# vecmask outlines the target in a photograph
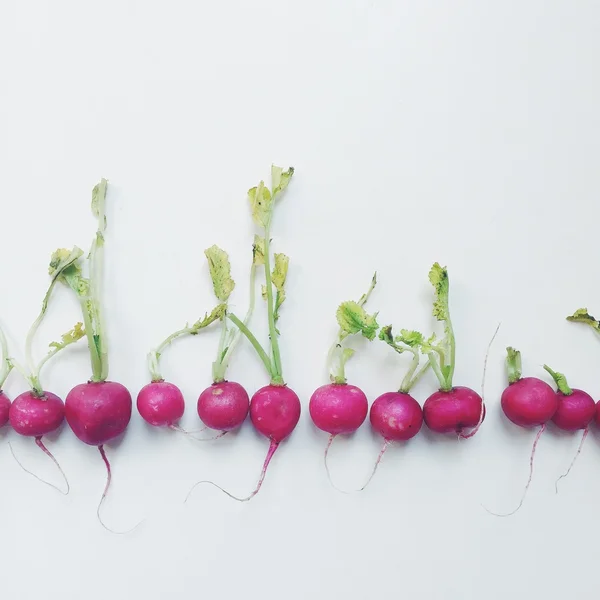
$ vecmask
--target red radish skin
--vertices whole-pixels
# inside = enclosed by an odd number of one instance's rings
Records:
[[[153,426],[172,426],[180,420],[184,413],[185,407],[185,402],[181,390],[174,384],[164,381],[153,381],[142,388],[138,394],[137,399],[137,408],[139,413],[146,422]]]
[[[0,390],[0,427],[5,426],[9,421],[9,414],[11,402],[7,396]]]
[[[437,433],[456,433],[461,436],[465,429],[477,427],[482,419],[482,410],[485,418],[485,409],[481,396],[472,389],[461,386],[456,386],[448,391],[440,390],[431,395],[425,402],[423,408],[423,416],[425,423],[429,429]]]
[[[312,421],[318,428],[333,435],[354,433],[362,424],[368,413],[368,400],[360,388],[347,384],[333,384],[322,385],[312,395],[309,405],[309,410]]]
[[[566,395],[559,391],[556,393],[558,401],[558,407],[552,419],[555,425],[559,428],[566,431],[575,431],[584,429],[593,421],[596,416],[596,404],[592,397],[584,391],[577,389],[572,389],[572,394]]]
[[[291,434],[299,420],[301,412],[300,400],[294,391],[284,385],[275,385],[271,384],[260,389],[253,395],[250,404],[250,415],[252,423],[257,430],[277,445]]]
[[[90,382],[76,386],[68,394],[65,403],[65,414],[67,422],[77,437],[87,445],[100,446],[122,434],[129,423],[132,412],[132,399],[128,390],[122,385],[115,382],[106,381],[104,382]]]
[[[370,421],[373,429],[382,435],[385,440],[394,441],[405,441],[414,437],[421,429],[423,422],[423,412],[418,402],[409,393],[395,392],[388,392],[380,396],[374,401],[370,411]]]
[[[248,415],[250,402],[248,394],[244,388],[238,383],[230,381],[214,383],[200,394],[197,405],[198,414],[202,422],[210,428],[222,431],[230,431],[242,425]]]
[[[556,393],[550,385],[535,377],[524,377],[510,384],[504,391],[501,398],[502,410],[509,420],[518,426],[526,428],[540,426],[551,420],[558,408],[558,398]]]
[[[11,426],[18,434],[37,438],[57,430],[63,422],[65,417],[65,405],[59,397],[52,393],[44,391],[41,396],[37,395],[32,391],[28,391],[21,394],[12,402],[9,412],[9,419]]]

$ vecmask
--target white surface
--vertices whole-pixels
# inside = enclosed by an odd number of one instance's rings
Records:
[[[67,428],[48,442],[71,479],[72,493],[66,499],[22,472],[9,454],[8,439],[30,469],[58,482],[57,473],[31,440],[0,433],[3,597],[18,598],[303,598],[528,599],[582,598],[593,592],[599,487],[600,438],[594,433],[558,497],[553,482],[571,461],[579,437],[548,432],[540,442],[533,485],[522,511],[510,519],[493,518],[482,507],[509,511],[522,493],[534,433],[508,425],[499,412],[505,345],[520,347],[528,375],[541,375],[543,361],[568,374],[572,384],[600,396],[597,369],[600,347],[592,332],[566,322],[564,316],[582,304],[600,313],[597,251],[599,128],[600,9],[594,2],[451,2],[382,0],[277,2],[54,2],[5,0],[0,7],[0,168],[2,172],[2,321],[18,353],[47,285],[46,267],[52,249],[77,244],[87,249],[95,226],[88,207],[91,189],[101,176],[109,178],[106,305],[111,347],[111,376],[136,392],[147,380],[145,352],[167,334],[214,304],[202,250],[214,242],[230,250],[237,282],[234,305],[245,308],[252,225],[244,192],[267,175],[271,163],[296,166],[296,176],[274,220],[274,249],[290,254],[289,296],[280,319],[285,377],[302,398],[304,411],[299,427],[276,455],[262,492],[250,504],[237,504],[213,489],[198,489],[185,507],[182,501],[195,480],[209,477],[242,495],[253,487],[268,445],[246,422],[240,434],[199,446],[176,434],[149,429],[136,414],[122,443],[109,446],[115,482],[103,512],[107,522],[120,530],[148,518],[131,536],[105,533],[94,517],[105,474],[97,451],[80,443]],[[499,320],[503,325],[491,354],[486,389],[489,415],[479,435],[466,443],[427,434],[390,449],[373,484],[362,495],[341,495],[327,483],[321,459],[326,437],[312,428],[306,407],[311,391],[325,380],[324,355],[335,331],[334,312],[338,302],[360,296],[376,268],[381,280],[370,306],[380,309],[380,322],[431,330],[428,270],[434,259],[448,265],[451,279],[451,305],[458,342],[457,383],[479,388],[484,351]],[[181,385],[189,402],[183,425],[196,427],[195,398],[208,381],[218,333],[174,345],[163,361],[165,376]],[[365,478],[381,444],[366,425],[352,439],[335,441],[330,462],[338,484],[353,488]],[[402,364],[381,344],[375,343],[349,365],[348,374],[372,398],[399,385]],[[90,375],[84,347],[64,355],[44,375],[45,387],[61,395]],[[76,303],[61,289],[40,336],[38,351],[78,319]],[[253,391],[267,379],[246,344],[231,365],[230,376]],[[431,378],[414,392],[422,402],[435,386]],[[6,388],[13,398],[25,385],[15,375]],[[254,326],[265,332],[261,305]]]

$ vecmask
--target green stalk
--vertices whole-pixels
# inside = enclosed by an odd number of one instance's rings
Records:
[[[544,369],[549,373],[555,382],[559,391],[565,396],[569,396],[573,394],[573,390],[569,386],[565,375],[561,373],[553,371],[548,365],[544,365]]]
[[[2,360],[0,370],[0,392],[4,384],[13,367],[9,359],[8,350],[8,345],[6,337],[2,328],[0,326],[0,349]]]
[[[101,382],[106,380],[108,376],[108,355],[104,333],[104,320],[102,308],[102,287],[104,271],[104,235],[106,227],[106,219],[104,211],[104,207],[106,192],[106,180],[103,179],[99,185],[98,192],[100,199],[97,205],[98,228],[89,254],[90,274],[90,305],[91,319],[94,326],[88,336],[89,344],[94,346],[97,356],[97,361],[92,361],[93,374],[92,381]],[[89,331],[86,323],[85,330]]]
[[[227,316],[239,329],[243,333],[254,348],[259,356],[268,372],[271,377],[271,383],[281,385],[284,383],[282,377],[276,373],[272,362],[267,353],[246,325],[233,313],[228,313]]]
[[[283,382],[281,361],[280,350],[278,340],[278,334],[275,322],[273,292],[273,287],[271,277],[270,254],[270,224],[265,228],[264,247],[264,265],[266,285],[268,320],[270,344],[271,348],[273,369],[272,373],[273,379],[273,384],[276,380]]]
[[[447,383],[445,378],[441,371],[440,366],[434,356],[434,352],[427,352],[429,363],[437,378],[440,384],[440,389],[444,391],[450,391],[446,387]]]
[[[242,330],[237,328],[231,337],[227,349],[223,355],[224,349],[222,345],[223,339],[219,346],[219,352],[216,363],[217,369],[213,364],[213,376],[214,384],[224,380],[227,369],[232,355],[241,338]],[[249,306],[246,314],[243,323],[247,328],[255,307],[256,287],[256,267],[253,262],[251,267],[250,278],[250,293]],[[226,325],[224,325],[224,330],[227,330]],[[223,323],[226,324],[225,318]]]
[[[219,383],[224,381],[224,374],[223,364],[226,342],[228,338],[229,329],[227,324],[227,320],[225,317],[222,322],[222,328],[218,347],[216,360],[213,362],[212,371],[213,383]]]
[[[403,378],[399,392],[408,394],[412,387],[414,386],[427,370],[430,366],[430,362],[426,362],[424,366],[417,372],[420,361],[420,357],[418,348],[411,348],[410,350],[413,354],[411,364],[406,373],[404,378]]]

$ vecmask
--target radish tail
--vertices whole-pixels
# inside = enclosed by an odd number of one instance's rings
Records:
[[[45,480],[26,468],[17,457],[10,442],[8,443],[13,457],[19,466],[27,473],[31,475],[41,482],[53,488],[63,495],[68,495],[70,491],[70,486],[67,477],[54,456],[46,447],[41,440],[41,436],[36,436],[35,440],[36,444],[56,465],[64,479],[67,487],[66,491],[61,490],[58,486]]]
[[[530,458],[530,471],[527,483],[523,492],[522,496],[518,505],[514,510],[508,513],[502,514],[495,513],[491,511],[484,507],[487,512],[495,516],[502,517],[506,517],[510,516],[514,514],[520,509],[523,504],[532,480],[533,474],[534,462],[534,458],[537,446],[540,438],[546,427],[545,423],[541,425],[533,444],[531,453]]]
[[[324,453],[324,464],[328,480],[332,487],[341,493],[348,494],[352,493],[351,491],[347,491],[340,488],[336,486],[332,479],[328,464],[328,453],[333,441],[337,434],[330,434]]]
[[[101,508],[104,502],[110,487],[112,478],[111,466],[104,449],[104,445],[99,445],[98,449],[106,467],[107,473],[107,480],[99,503],[97,507],[97,517],[102,527],[111,533],[119,535],[124,535],[131,532],[137,528],[143,521],[141,521],[132,528],[126,531],[117,531],[110,528],[103,522],[101,515]]]
[[[172,430],[183,434],[196,441],[202,442],[211,441],[221,438],[229,432],[223,431],[216,435],[208,438],[198,438],[193,435],[197,433],[200,433],[208,428],[208,426],[200,429],[201,430],[189,431],[175,424],[167,426]]]
[[[246,502],[252,499],[260,490],[264,481],[269,464],[274,454],[279,446],[279,442],[271,440],[268,452],[264,461],[262,471],[255,489],[247,497],[241,498],[232,494],[214,482],[207,480],[200,481],[195,484],[194,485],[189,492],[184,502],[186,504],[194,489],[201,484],[208,484],[215,487],[234,500],[241,502]]]
[[[382,446],[374,466],[371,474],[365,483],[358,491],[363,491],[369,484],[373,478],[378,469],[380,463],[387,449],[392,442],[393,441],[385,438]]]
[[[568,468],[567,471],[558,478],[555,483],[555,489],[557,495],[558,493],[558,484],[560,480],[568,476],[582,450],[585,441],[589,431],[589,426],[585,427],[577,452],[573,458],[571,463]]]
[[[492,345],[498,333],[501,324],[499,323],[488,345],[484,361],[481,389],[482,405],[479,420],[476,426],[467,434],[465,434],[461,431],[458,432],[459,439],[468,439],[474,436],[478,431],[483,421],[485,413],[485,391],[484,393],[488,359]]]

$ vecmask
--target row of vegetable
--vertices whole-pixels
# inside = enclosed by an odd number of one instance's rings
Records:
[[[248,192],[253,220],[261,233],[255,235],[250,270],[250,303],[243,318],[231,311],[228,301],[235,288],[227,253],[216,245],[205,250],[217,305],[201,319],[174,332],[147,355],[151,381],[138,392],[137,409],[142,418],[153,427],[169,427],[194,438],[207,428],[216,432],[210,439],[216,439],[241,426],[249,414],[253,426],[270,441],[258,484],[248,496],[239,499],[222,488],[224,492],[240,501],[248,501],[260,490],[270,462],[280,443],[293,432],[301,416],[301,401],[284,380],[277,322],[287,294],[285,289],[289,260],[285,254],[271,252],[274,207],[291,181],[294,171],[272,166],[270,189],[262,181]],[[466,439],[476,435],[487,413],[482,395],[467,387],[455,385],[456,343],[449,308],[449,280],[447,270],[435,262],[428,275],[434,290],[433,315],[443,326],[443,336],[404,329],[395,334],[391,325],[380,327],[377,313],[368,313],[365,307],[377,282],[374,274],[370,287],[358,301],[343,301],[336,313],[339,330],[327,356],[330,382],[318,388],[309,399],[309,414],[315,426],[329,435],[324,458],[336,436],[354,433],[369,416],[372,428],[383,437],[382,447],[367,485],[391,442],[411,440],[425,424],[431,431]],[[0,426],[8,424],[19,434],[33,438],[38,446],[59,465],[42,440],[43,436],[58,429],[65,419],[77,437],[88,445],[97,446],[107,469],[107,483],[98,508],[98,515],[110,483],[111,468],[103,445],[124,433],[132,416],[132,396],[123,385],[108,380],[109,371],[102,302],[105,214],[107,183],[104,179],[92,190],[92,211],[99,225],[88,254],[76,247],[71,250],[59,249],[52,255],[49,270],[51,278],[40,312],[25,338],[23,364],[10,355],[5,335],[0,331],[1,350],[0,389],[13,368],[22,375],[31,388],[11,401],[0,391]],[[511,514],[520,508],[531,480],[534,452],[539,439],[549,421],[564,431],[583,431],[579,453],[592,421],[600,422],[600,411],[589,393],[569,387],[564,375],[544,366],[558,389],[535,377],[522,377],[520,352],[507,348],[508,385],[502,395],[501,406],[508,419],[520,427],[539,428],[532,448],[530,477],[518,507]],[[214,324],[220,324],[221,335],[212,369],[213,383],[200,394],[196,409],[204,429],[188,432],[178,425],[186,406],[181,389],[161,376],[160,358],[172,342],[180,337],[197,335]],[[347,345],[349,337],[357,335],[382,341],[398,354],[410,354],[411,360],[398,390],[380,395],[370,406],[363,390],[347,382],[345,368],[355,351]],[[83,338],[87,338],[92,370],[90,380],[74,387],[64,401],[41,386],[41,370],[54,355]],[[66,285],[76,297],[81,309],[81,321],[50,346],[48,353],[38,362],[33,357],[33,343],[57,285]],[[225,378],[230,360],[243,336],[253,346],[267,373],[270,382],[250,397],[242,385]],[[268,348],[261,345],[250,326],[255,304],[256,278],[263,271],[262,293],[268,316]],[[440,389],[426,399],[422,407],[411,394],[412,387],[427,374],[435,375]],[[585,323],[600,333],[600,323],[582,308],[568,319]]]

